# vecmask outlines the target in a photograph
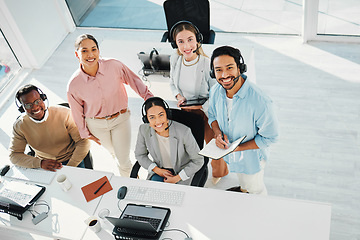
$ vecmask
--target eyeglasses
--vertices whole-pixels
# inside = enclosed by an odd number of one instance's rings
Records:
[[[28,110],[30,109],[35,105],[39,106],[40,102],[41,104],[43,100],[41,98],[36,100],[32,103],[29,103],[23,104],[24,108]]]

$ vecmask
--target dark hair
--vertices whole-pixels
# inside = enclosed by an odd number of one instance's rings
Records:
[[[75,47],[76,51],[79,49],[80,45],[83,40],[88,39],[93,40],[95,43],[97,48],[99,49],[97,39],[96,41],[95,37],[89,34],[83,34],[79,36],[78,36],[76,40],[75,41]]]
[[[227,55],[233,57],[235,62],[236,62],[237,67],[240,68],[240,63],[241,53],[239,49],[231,47],[232,46],[223,46],[216,48],[213,52],[210,61],[211,65],[211,69],[214,69],[213,62],[215,58],[220,56]]]
[[[162,98],[158,97],[152,97],[148,99],[147,100],[144,104],[144,107],[145,115],[147,115],[148,108],[149,109],[154,106],[158,106],[162,107],[166,111],[168,107],[166,107],[165,102]]]
[[[28,84],[24,86],[19,89],[16,94],[16,99],[18,99],[21,104],[20,97],[29,93],[34,90],[38,92],[40,94],[38,89],[39,88],[31,84]]]

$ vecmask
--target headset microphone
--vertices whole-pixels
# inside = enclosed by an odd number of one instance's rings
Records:
[[[197,46],[196,50],[193,51],[193,53],[196,53],[198,49],[202,46],[202,42],[199,42],[201,43]]]
[[[236,84],[241,76],[240,74],[239,76],[238,76],[235,78],[233,80],[234,83],[232,87],[229,89],[224,88],[223,86],[223,88],[228,91],[229,90],[231,90]],[[220,85],[222,86],[221,83]]]
[[[168,124],[168,125],[165,129],[165,131],[168,130],[172,123],[172,122],[173,121],[169,120],[170,124]]]

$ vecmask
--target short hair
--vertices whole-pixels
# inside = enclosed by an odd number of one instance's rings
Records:
[[[240,68],[240,59],[242,58],[240,50],[236,48],[229,46],[222,46],[215,49],[212,54],[210,62],[211,64],[211,69],[213,69],[214,68],[213,63],[214,59],[217,57],[225,55],[229,56],[234,58],[234,62],[235,61],[238,68]]]
[[[79,36],[78,36],[75,41],[75,48],[76,52],[80,47],[80,43],[81,44],[83,40],[88,39],[89,39],[95,42],[97,48],[99,49],[97,39],[96,41],[95,37],[89,34],[83,34]]]
[[[38,88],[39,87],[35,87],[37,86],[30,84],[26,84],[28,85],[25,85],[18,90],[16,94],[16,99],[18,99],[21,104],[20,97],[29,93],[34,90],[38,92],[40,95]]]

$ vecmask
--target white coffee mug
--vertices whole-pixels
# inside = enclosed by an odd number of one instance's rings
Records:
[[[101,219],[105,219],[105,217],[108,217],[110,213],[109,209],[105,208],[101,209],[98,213],[98,215]]]
[[[96,233],[100,231],[101,229],[101,225],[99,220],[94,216],[90,216],[89,218],[85,220],[85,224],[87,224],[87,225],[90,229]]]
[[[62,188],[65,192],[69,190],[72,186],[71,182],[69,180],[66,176],[67,175],[62,174],[57,177],[57,181]]]

